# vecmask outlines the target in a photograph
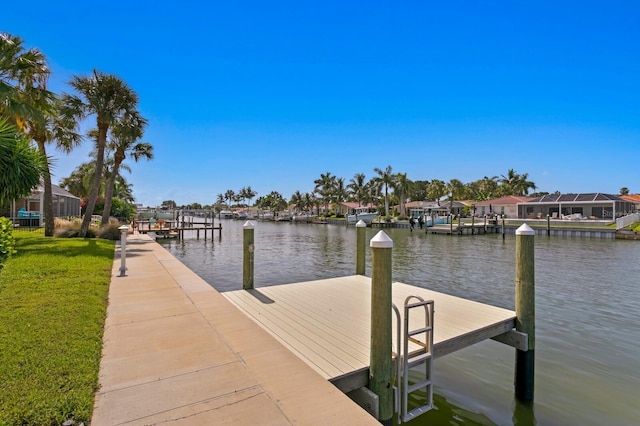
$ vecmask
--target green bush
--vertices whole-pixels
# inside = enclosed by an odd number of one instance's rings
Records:
[[[14,250],[15,242],[13,235],[13,226],[12,222],[8,219],[4,217],[0,217],[0,268],[1,270],[3,263],[13,254],[17,252]]]

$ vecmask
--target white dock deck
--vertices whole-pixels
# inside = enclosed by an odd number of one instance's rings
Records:
[[[371,278],[359,275],[257,288],[249,291],[241,290],[221,293],[258,324],[324,377],[345,392],[367,385],[368,378],[371,306]],[[481,341],[501,335],[515,328],[515,312],[508,310],[396,282],[392,288],[393,302],[402,314],[405,298],[415,294],[426,300],[434,300],[434,356],[439,357]],[[415,329],[424,324],[424,317],[412,314],[410,328]],[[396,341],[395,323],[394,319],[394,345]]]

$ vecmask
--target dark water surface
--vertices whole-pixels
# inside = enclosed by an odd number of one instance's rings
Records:
[[[410,423],[414,425],[450,424],[629,425],[640,424],[640,241],[535,236],[536,308],[536,350],[535,401],[530,407],[515,402],[513,389],[514,349],[493,341],[486,341],[437,360],[434,364],[436,390],[435,409]],[[387,233],[393,240],[393,280],[402,282],[514,310],[515,236],[486,235],[466,236],[431,235],[405,229],[387,229]],[[255,287],[348,275],[355,273],[355,227],[328,225],[257,222],[255,230]],[[242,288],[242,221],[224,220],[221,238],[195,240],[195,235],[184,240],[160,240],[164,247],[220,292]],[[367,241],[378,231],[367,228]],[[370,274],[370,259],[368,255],[366,274]]]

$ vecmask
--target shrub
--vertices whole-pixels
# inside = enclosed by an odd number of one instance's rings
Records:
[[[122,225],[116,221],[110,221],[108,224],[102,227],[96,232],[96,236],[100,238],[111,240],[119,240],[121,237],[121,232],[118,228]]]
[[[60,228],[57,228],[54,235],[55,237],[64,238],[75,238],[79,237],[81,227],[81,223],[77,222],[68,222],[61,225]],[[94,227],[89,227],[88,232],[87,230],[86,238],[95,238],[96,234],[96,231]]]
[[[1,270],[3,263],[13,254],[17,252],[14,250],[15,242],[13,235],[13,226],[12,222],[8,219],[4,217],[0,217],[0,268]]]

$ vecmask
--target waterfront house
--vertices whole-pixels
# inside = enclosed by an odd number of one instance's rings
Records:
[[[547,215],[554,219],[578,219],[582,218],[591,219],[603,219],[614,220],[633,211],[635,207],[633,202],[625,200],[618,196],[609,194],[596,193],[570,194],[549,194],[524,202],[518,204],[518,218],[546,218]]]
[[[633,204],[634,212],[640,212],[640,194],[632,194],[628,195],[624,195],[620,196],[620,198]]]
[[[26,198],[15,200],[11,203],[10,214],[10,218],[15,225],[24,226],[34,226],[38,227],[44,225],[44,189],[42,183]],[[53,216],[66,218],[73,217],[81,217],[80,199],[57,185],[51,184],[52,194]]]
[[[475,215],[479,217],[497,215],[505,215],[505,217],[512,218],[520,217],[518,213],[518,205],[521,203],[525,203],[535,198],[530,197],[510,195],[512,196],[507,196],[488,200],[475,202],[472,208],[475,207]]]

